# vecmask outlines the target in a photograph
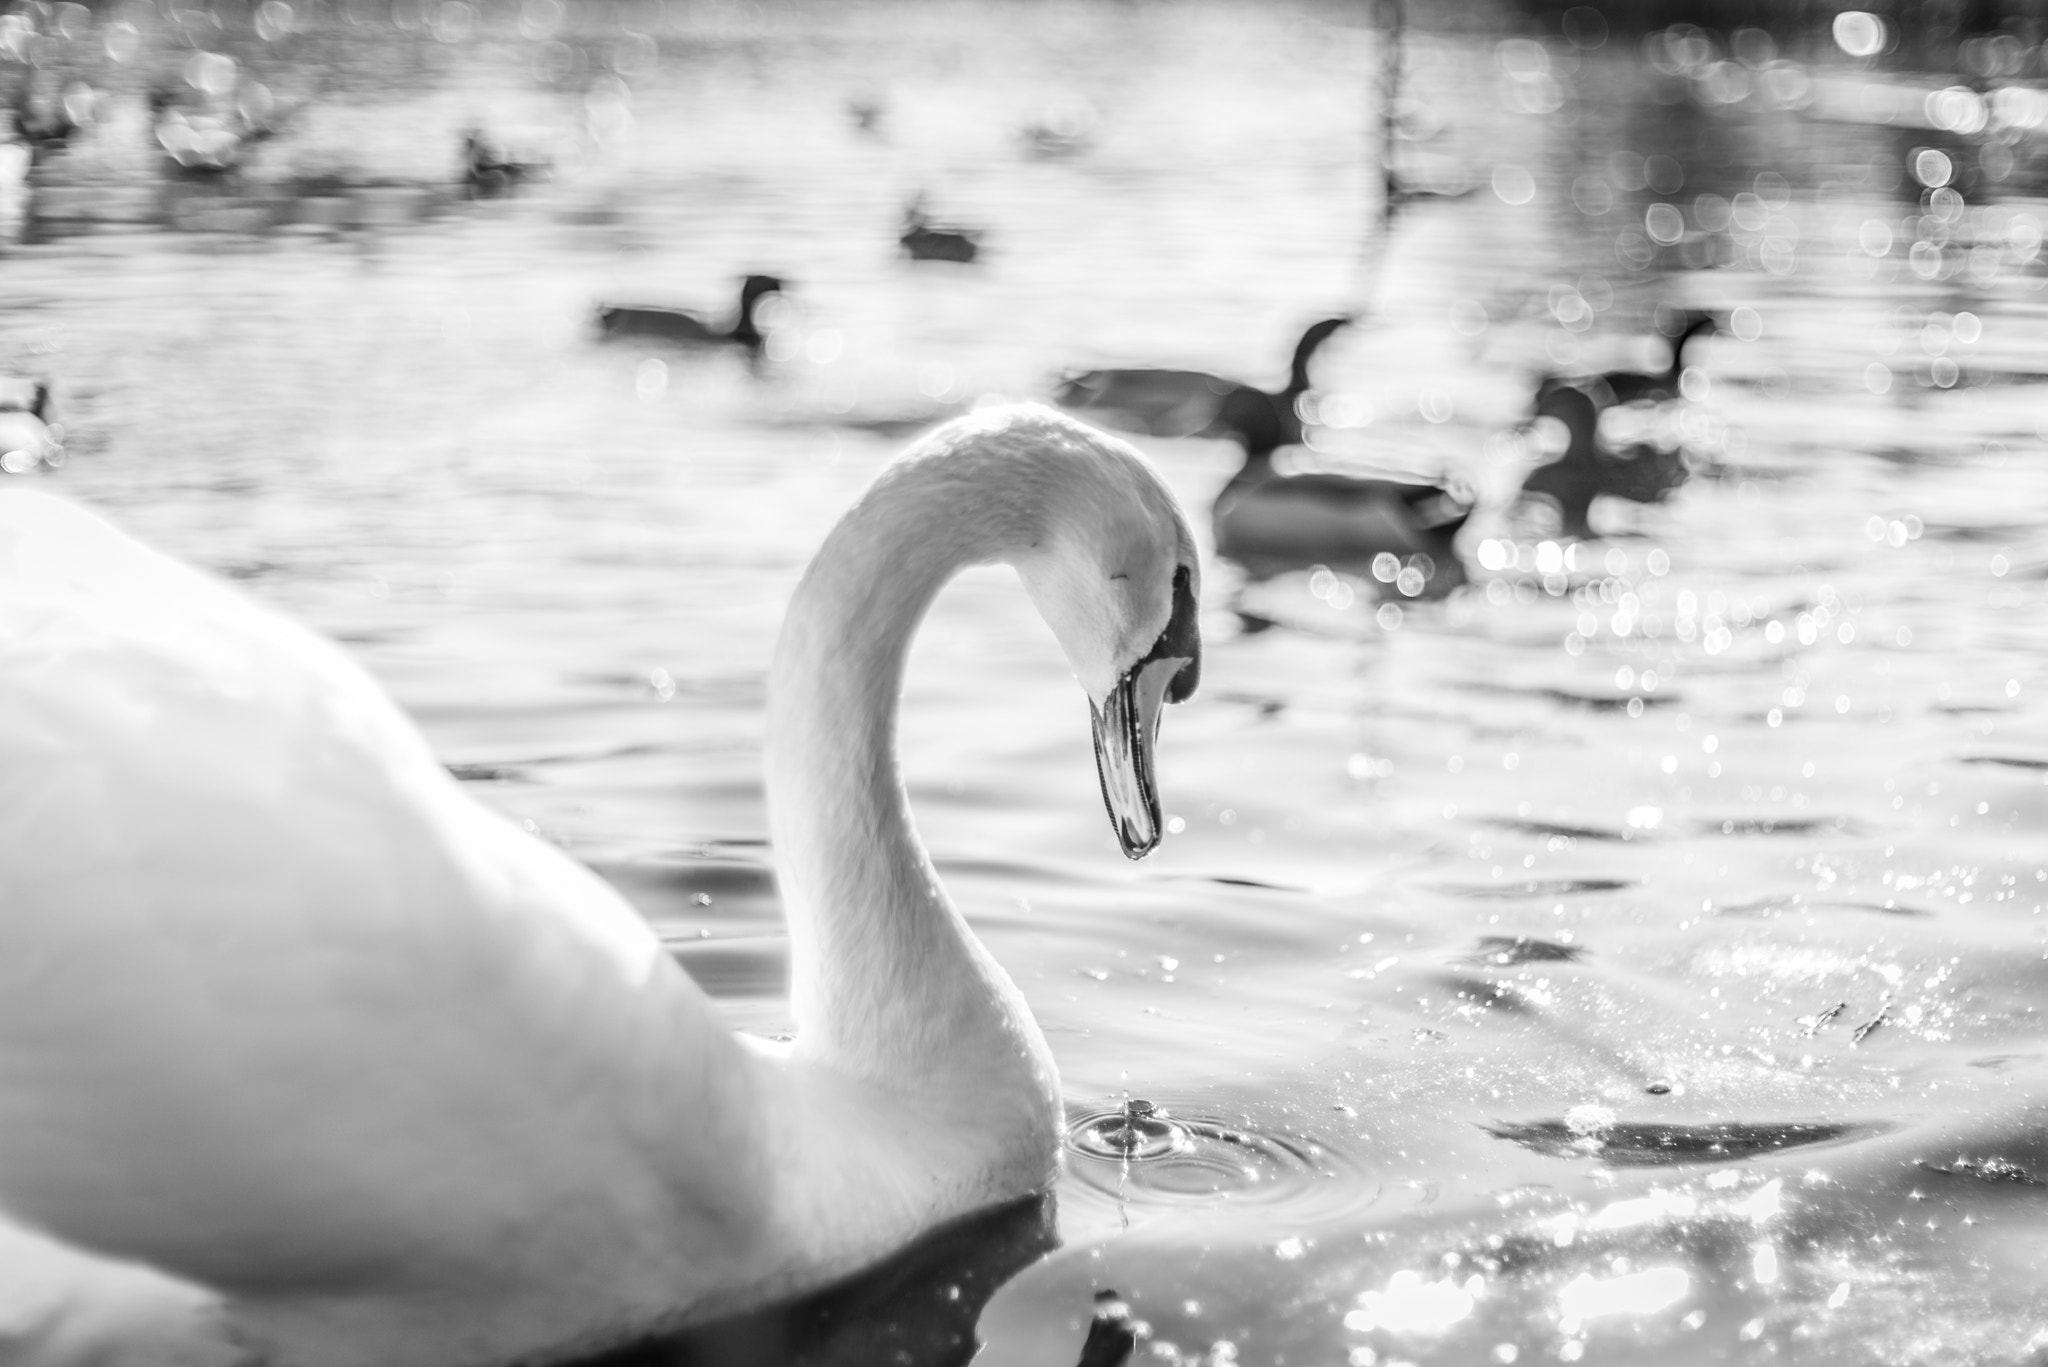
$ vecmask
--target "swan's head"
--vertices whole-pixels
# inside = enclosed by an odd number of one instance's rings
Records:
[[[1029,405],[978,414],[963,421],[979,428],[982,440],[1014,447],[1033,470],[1027,524],[1013,532],[1011,558],[1037,608],[1052,629],[1091,703],[1099,775],[1105,804],[1123,850],[1132,859],[1147,854],[1160,843],[1162,824],[1153,753],[1164,704],[1191,697],[1198,683],[1201,657],[1197,612],[1200,564],[1186,518],[1158,472],[1131,445],[1041,406]]]

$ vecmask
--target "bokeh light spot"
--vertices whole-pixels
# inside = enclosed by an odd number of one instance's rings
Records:
[[[1858,57],[1872,57],[1884,50],[1887,40],[1885,24],[1881,18],[1868,12],[1850,10],[1838,14],[1833,21],[1832,31],[1836,44],[1848,55]]]

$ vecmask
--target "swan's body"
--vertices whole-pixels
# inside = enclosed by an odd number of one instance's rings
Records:
[[[601,304],[596,312],[599,331],[606,337],[624,336],[648,338],[688,346],[738,345],[751,356],[759,356],[766,339],[756,315],[762,300],[785,289],[785,282],[775,277],[755,274],[743,278],[733,320],[728,324],[714,324],[690,310],[660,305]]]
[[[1021,996],[954,911],[911,827],[892,742],[904,654],[928,603],[958,567],[996,558],[1016,564],[1097,705],[1106,797],[1132,851],[1158,839],[1148,757],[1159,704],[1193,687],[1192,548],[1171,497],[1134,452],[1053,414],[1004,410],[945,427],[887,472],[829,536],[793,599],[771,671],[767,802],[790,930],[795,1043],[784,1050],[732,1035],[627,903],[591,872],[466,796],[372,679],[329,643],[54,498],[0,490],[0,1269],[0,1359],[12,1364],[253,1364],[275,1367],[446,1367],[555,1361],[808,1288],[863,1267],[937,1221],[1044,1187],[1053,1174],[1060,1110],[1054,1064]]]
[[[1551,418],[1563,424],[1567,441],[1560,457],[1531,471],[1521,486],[1521,496],[1538,495],[1557,506],[1562,535],[1589,540],[1597,535],[1588,518],[1595,497],[1610,496],[1641,503],[1659,503],[1689,478],[1691,470],[1682,451],[1638,442],[1617,450],[1609,448],[1599,437],[1600,402],[1580,388],[1558,385],[1546,390],[1538,401],[1538,419]]]

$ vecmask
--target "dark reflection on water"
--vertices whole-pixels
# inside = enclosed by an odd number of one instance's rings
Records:
[[[1049,1197],[1019,1202],[967,1218],[929,1234],[879,1266],[843,1284],[795,1302],[728,1319],[677,1337],[582,1361],[576,1367],[875,1367],[879,1364],[914,1364],[918,1367],[964,1367],[976,1351],[975,1324],[987,1299],[1001,1284],[1051,1248],[1057,1240],[1053,1203]]]
[[[1591,1159],[1612,1166],[1657,1166],[1738,1160],[1774,1150],[1829,1142],[1881,1131],[1883,1127],[1827,1122],[1718,1122],[1701,1124],[1579,1123],[1567,1119],[1524,1122],[1502,1122],[1488,1128],[1489,1133],[1551,1157]]]
[[[1583,894],[1622,891],[1634,885],[1630,881],[1614,879],[1579,878],[1570,879],[1536,880],[1495,885],[1468,885],[1450,884],[1438,885],[1437,891],[1453,897],[1480,901],[1540,899]],[[1538,833],[1549,835],[1557,834],[1551,830]]]
[[[1482,936],[1469,962],[1501,967],[1533,962],[1571,962],[1582,958],[1586,952],[1583,946],[1562,944],[1529,936]]]

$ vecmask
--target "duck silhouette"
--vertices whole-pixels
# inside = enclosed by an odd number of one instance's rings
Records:
[[[1237,440],[1249,454],[1266,453],[1302,440],[1302,429],[1295,402],[1310,389],[1309,367],[1319,349],[1331,336],[1354,320],[1347,316],[1322,319],[1305,329],[1292,354],[1287,385],[1275,393],[1203,371],[1153,368],[1108,368],[1068,374],[1059,381],[1054,398],[1059,405],[1118,429],[1159,437],[1214,436]]]
[[[886,111],[881,99],[872,97],[855,97],[845,100],[844,110],[850,122],[859,133],[876,138],[882,137]]]
[[[1028,155],[1043,159],[1055,159],[1076,156],[1091,149],[1099,114],[1095,106],[1085,99],[1074,98],[1057,101],[1026,122],[1019,130],[1020,139]]]
[[[898,239],[902,252],[913,261],[941,261],[965,264],[974,262],[980,253],[980,231],[956,226],[937,226],[927,217],[921,195],[906,206],[903,229]]]
[[[1246,458],[1212,504],[1212,531],[1217,554],[1240,565],[1253,582],[1318,565],[1364,574],[1382,554],[1414,563],[1424,575],[1424,593],[1437,597],[1465,582],[1466,573],[1453,541],[1472,511],[1471,497],[1437,484],[1327,472],[1281,474],[1274,465],[1276,451],[1303,441],[1297,394],[1270,394],[1243,385],[1226,397],[1213,424],[1214,433],[1238,440]]]
[[[246,157],[258,146],[285,131],[306,106],[303,100],[279,106],[266,91],[225,108],[212,104],[188,109],[176,91],[156,86],[147,97],[155,139],[170,161],[170,171],[183,178],[202,181],[229,178],[239,172]]]
[[[1438,484],[1321,472],[1278,474],[1269,454],[1248,456],[1243,467],[1223,486],[1212,507],[1212,530],[1217,554],[1238,564],[1253,582],[1318,565],[1364,575],[1386,554],[1417,568],[1423,577],[1420,594],[1436,598],[1466,582],[1466,571],[1453,541],[1473,511],[1470,496]]]
[[[765,340],[756,315],[762,300],[785,289],[785,282],[778,277],[752,273],[742,279],[733,321],[725,325],[711,324],[698,313],[670,306],[629,304],[600,304],[595,317],[602,336],[647,338],[688,346],[735,345],[752,357],[760,356]]]
[[[1691,470],[1681,450],[1634,442],[1618,450],[1608,448],[1599,435],[1600,404],[1584,388],[1556,384],[1538,396],[1537,419],[1553,419],[1562,424],[1566,435],[1563,453],[1554,461],[1536,468],[1525,478],[1519,496],[1535,495],[1556,505],[1563,535],[1590,540],[1598,535],[1589,523],[1589,510],[1596,497],[1609,496],[1641,503],[1659,503],[1689,478]]]
[[[545,176],[551,168],[547,161],[522,161],[505,156],[502,149],[487,138],[481,129],[472,127],[462,133],[462,178],[467,193],[474,199],[493,198],[507,194],[520,183]]]
[[[1274,465],[1275,452],[1304,442],[1299,400],[1312,388],[1308,369],[1321,345],[1353,319],[1333,316],[1310,325],[1296,345],[1286,386],[1274,392],[1201,372],[1162,370],[1099,370],[1069,377],[1059,389],[1059,402],[1112,425],[1160,436],[1204,436],[1234,440],[1244,452],[1245,462],[1224,486],[1211,508],[1216,553],[1240,565],[1253,581],[1316,565],[1364,572],[1381,554],[1428,557],[1427,593],[1442,593],[1465,581],[1465,573],[1452,541],[1472,511],[1471,499],[1437,484],[1321,472],[1283,475]]]
[[[1580,389],[1600,408],[1643,402],[1665,402],[1677,397],[1685,366],[1685,351],[1694,337],[1718,331],[1719,319],[1712,313],[1700,310],[1685,310],[1677,314],[1680,329],[1671,344],[1671,361],[1665,370],[1652,373],[1618,370],[1577,377],[1546,376],[1539,382],[1538,399],[1553,388],[1566,387]]]
[[[29,148],[35,165],[66,149],[73,138],[91,124],[98,100],[98,93],[83,80],[73,80],[58,93],[54,93],[41,83],[26,82],[16,88],[8,113],[17,140]]]

